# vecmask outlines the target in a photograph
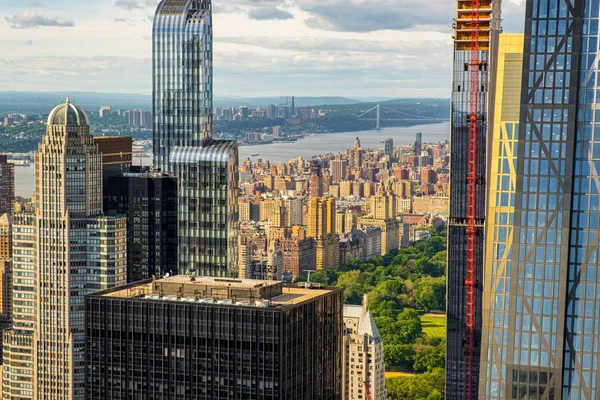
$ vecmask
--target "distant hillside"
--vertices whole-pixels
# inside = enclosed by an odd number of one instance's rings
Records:
[[[221,97],[217,96],[215,100],[215,107],[235,107],[246,106],[250,108],[255,108],[258,106],[265,109],[269,104],[280,105],[281,101],[279,97],[259,97],[255,98]],[[327,96],[323,97],[295,97],[295,107],[310,106],[316,106],[322,104],[327,104],[342,105],[358,103],[359,100],[336,96]]]
[[[67,96],[76,104],[89,111],[97,111],[101,105],[109,105],[116,109],[133,109],[137,108],[151,110],[152,96],[140,94],[84,92],[0,92],[0,117],[11,112],[18,112],[30,114],[46,114],[56,105],[64,102]],[[447,118],[449,114],[449,99],[394,99],[380,102],[383,106],[404,112],[421,114]],[[295,107],[309,106],[318,109],[343,110],[367,110],[375,106],[376,102],[362,102],[358,100],[336,96],[325,96],[321,97],[295,97]],[[239,107],[244,105],[252,109],[259,106],[264,109],[269,104],[280,105],[280,97],[262,97],[250,98],[230,96],[217,96],[214,102],[214,107]]]
[[[56,105],[64,102],[67,96],[75,103],[86,110],[96,110],[103,105],[109,105],[116,109],[132,109],[137,108],[151,110],[152,96],[139,94],[83,92],[15,92],[0,92],[0,116],[10,112],[20,112],[32,114],[38,113],[43,114],[47,113]],[[259,106],[263,108],[270,104],[280,105],[280,97],[258,97],[254,98],[217,96],[214,102],[214,107],[239,107],[244,105],[252,109]],[[341,105],[359,103],[358,100],[334,96],[330,97],[295,97],[295,107],[308,106],[315,106],[321,104]]]
[[[114,108],[129,109],[139,108],[146,109],[150,109],[152,103],[152,99],[149,95],[113,93],[78,92],[0,92],[0,113],[14,112],[37,113],[47,113],[56,105],[64,102],[67,96],[76,104],[87,110],[96,110],[102,105],[110,105]]]
[[[366,111],[374,107],[378,104],[382,106],[393,110],[411,114],[427,116],[439,118],[449,118],[450,114],[450,100],[446,98],[444,99],[397,99],[378,102],[358,102],[351,104],[340,105],[334,104],[323,104],[314,108],[320,108],[332,110],[349,110],[357,112]]]

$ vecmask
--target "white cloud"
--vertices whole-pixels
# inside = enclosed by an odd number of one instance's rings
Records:
[[[151,7],[156,7],[159,1],[157,0],[116,0],[113,6],[127,9],[125,10],[143,9]]]
[[[5,17],[6,21],[10,23],[10,27],[14,29],[24,29],[35,28],[43,26],[68,27],[72,27],[75,26],[73,20],[59,17],[46,17],[43,11],[28,11],[19,11],[12,17]]]
[[[261,8],[256,8],[249,11],[248,15],[250,19],[262,21],[263,20],[281,20],[294,19],[293,15],[289,12],[275,7],[259,7]]]
[[[405,97],[447,97],[449,93],[452,55],[451,25],[455,14],[455,2],[447,0],[432,0],[426,8],[415,0],[235,0],[214,2],[214,88],[216,96],[230,95],[253,96],[286,94]],[[51,16],[59,15],[60,10],[69,9],[78,26],[70,29],[11,30],[8,24],[0,24],[0,47],[10,60],[0,60],[0,87],[4,90],[64,90],[119,92],[151,93],[151,41],[153,12],[158,0],[98,0],[90,3],[77,0],[66,0],[72,7],[61,7],[56,3],[47,2],[45,10]],[[524,0],[503,0],[503,27],[510,32],[523,31]],[[283,17],[294,16],[287,19],[272,19],[271,10],[277,10]],[[395,15],[399,12],[405,13],[397,21],[382,14]],[[31,40],[36,47],[22,45]]]
[[[71,91],[97,91],[101,92],[112,91],[144,93],[151,86],[150,59],[127,57],[60,57],[35,56],[9,59],[0,59],[0,68],[3,72],[0,76],[0,86],[8,90]],[[119,86],[123,90],[116,90]],[[108,80],[111,85],[106,85]]]

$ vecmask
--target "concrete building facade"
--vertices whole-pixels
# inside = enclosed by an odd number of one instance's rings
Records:
[[[387,393],[385,381],[384,344],[368,306],[368,298],[365,294],[362,306],[352,305],[343,305],[344,331],[343,374],[343,400],[352,400],[367,399],[365,385],[368,387],[372,400],[387,400]]]
[[[35,197],[36,205],[35,214],[15,217],[13,232],[15,253],[20,255],[14,259],[13,303],[20,306],[14,310],[14,328],[4,334],[4,348],[10,347],[4,369],[10,370],[3,377],[3,392],[27,398],[61,400],[81,400],[85,398],[85,365],[84,296],[93,291],[126,284],[126,220],[122,217],[106,217],[102,215],[102,175],[101,156],[89,132],[89,124],[85,112],[67,99],[66,103],[56,107],[48,116],[47,131],[35,155]],[[24,366],[15,374],[11,374],[14,363]]]

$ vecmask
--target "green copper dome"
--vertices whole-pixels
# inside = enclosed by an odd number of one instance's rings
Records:
[[[49,115],[47,123],[49,125],[89,125],[89,121],[87,116],[85,112],[79,107],[75,105],[70,103],[68,97],[66,103],[59,105],[53,109]]]

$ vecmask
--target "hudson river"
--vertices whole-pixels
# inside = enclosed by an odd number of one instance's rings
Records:
[[[449,123],[418,125],[420,126],[386,128],[380,131],[374,131],[348,132],[316,135],[308,136],[295,142],[285,142],[251,146],[242,146],[239,150],[239,156],[240,162],[249,156],[254,161],[259,158],[275,163],[281,161],[286,161],[298,157],[309,158],[315,155],[331,153],[340,153],[353,146],[354,138],[359,136],[363,149],[375,149],[383,146],[382,142],[387,138],[393,138],[395,146],[414,143],[417,132],[423,132],[422,142],[442,142],[449,139],[450,128]],[[29,197],[34,194],[34,164],[28,167],[15,167],[15,190],[17,196]],[[143,158],[144,164],[151,163],[152,158]],[[252,158],[252,154],[259,154]]]

